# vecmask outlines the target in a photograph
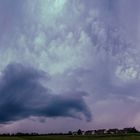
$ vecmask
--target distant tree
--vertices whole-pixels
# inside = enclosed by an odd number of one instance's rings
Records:
[[[78,135],[82,135],[82,132],[80,128],[77,132]]]
[[[126,132],[124,133],[137,133],[139,131],[134,127],[132,128],[126,128],[122,129]]]
[[[72,132],[70,131],[69,130],[68,135],[72,135]]]
[[[132,133],[137,133],[138,131],[134,126],[131,130]]]

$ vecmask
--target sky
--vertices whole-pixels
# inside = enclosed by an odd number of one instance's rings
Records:
[[[140,16],[139,12],[140,0],[0,0],[0,133],[7,132],[13,133],[16,132],[36,132],[40,133],[59,132],[65,132],[72,130],[82,129],[83,130],[105,128],[112,128],[135,127],[140,130],[140,112],[139,108],[140,104],[140,47],[139,49],[140,41],[139,39],[140,35]]]

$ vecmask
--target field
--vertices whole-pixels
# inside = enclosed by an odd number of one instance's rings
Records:
[[[0,140],[140,140],[140,135],[125,135],[123,136],[31,136],[25,137],[27,136],[23,137],[0,137]]]

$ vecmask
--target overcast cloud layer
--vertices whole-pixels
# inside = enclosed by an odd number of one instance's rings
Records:
[[[55,129],[56,131],[80,128],[97,128],[116,127],[135,126],[139,128],[139,119],[140,113],[139,109],[140,101],[140,85],[140,66],[139,31],[139,23],[140,19],[139,12],[140,0],[49,0],[1,0],[0,7],[0,96],[0,122],[6,131],[16,128],[23,130],[27,129],[25,125],[20,127],[16,124],[25,120],[24,124],[31,123],[30,131],[32,131],[34,126],[31,118],[38,117],[35,120],[41,132],[47,128],[47,131]],[[47,123],[52,126],[49,128],[43,126],[41,118],[51,120]],[[72,123],[68,126],[66,126],[68,118]],[[60,125],[62,125],[60,130]]]

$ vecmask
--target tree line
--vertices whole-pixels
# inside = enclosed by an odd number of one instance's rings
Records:
[[[83,131],[80,129],[76,131],[70,131],[66,133],[52,133],[40,134],[35,132],[31,133],[24,133],[20,132],[9,134],[11,133],[1,133],[0,136],[40,136],[55,135],[97,135],[112,134],[128,134],[135,133],[139,133],[139,131],[134,127],[129,127],[131,128],[116,129],[118,128],[110,129],[103,129],[93,130],[89,130]]]

